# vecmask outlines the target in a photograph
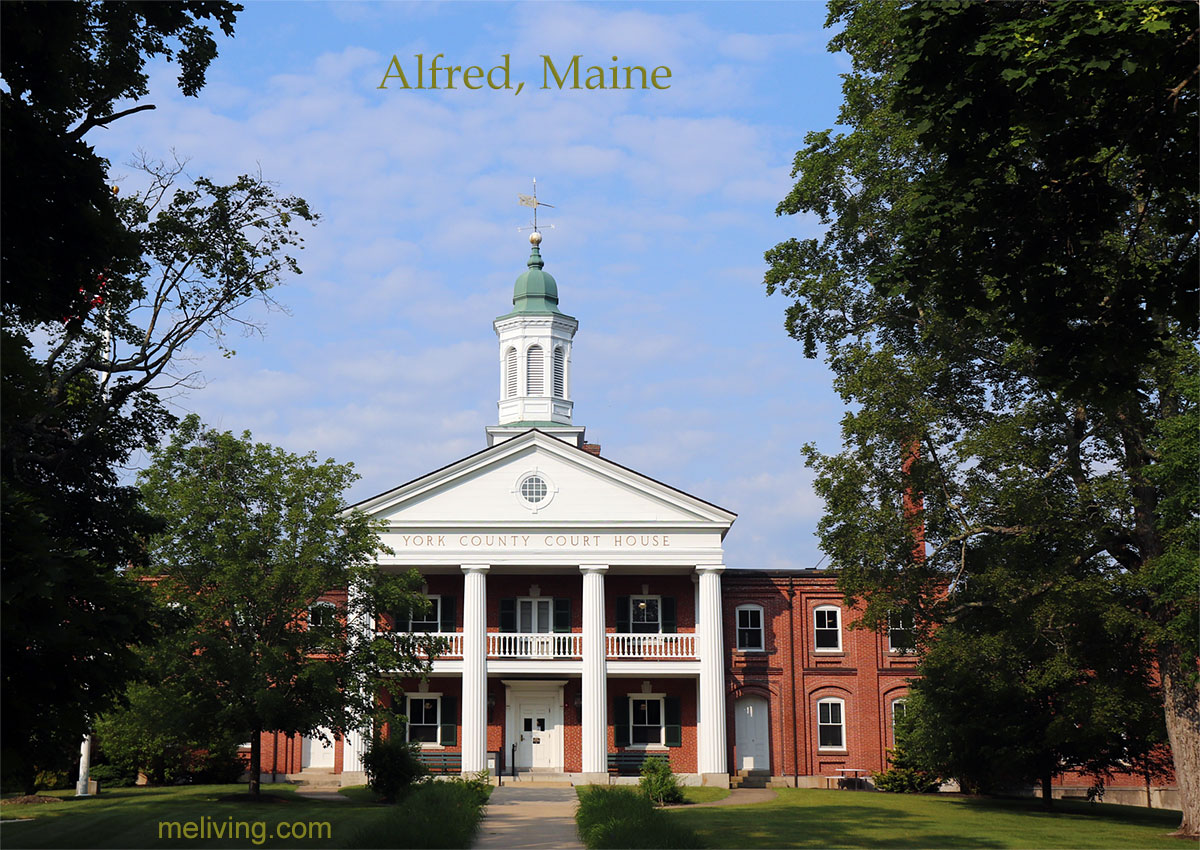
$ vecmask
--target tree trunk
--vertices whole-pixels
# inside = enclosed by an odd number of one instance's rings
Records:
[[[1159,670],[1163,688],[1166,725],[1173,756],[1175,777],[1183,815],[1177,835],[1192,837],[1200,835],[1200,690],[1196,683],[1196,670],[1186,670],[1177,651],[1165,650],[1159,653]]]
[[[1053,807],[1052,784],[1052,773],[1050,768],[1044,770],[1041,781],[1042,791],[1042,802],[1044,807],[1049,809]]]
[[[255,728],[251,737],[250,760],[249,793],[256,798],[260,796],[261,764],[261,730]]]

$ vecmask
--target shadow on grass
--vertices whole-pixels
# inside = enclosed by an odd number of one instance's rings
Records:
[[[1177,828],[1181,817],[1180,812],[1167,809],[1156,809],[1118,804],[1056,799],[1052,808],[1045,808],[1040,799],[1024,797],[979,797],[963,796],[952,799],[953,803],[991,810],[1005,810],[1024,815],[1052,817],[1099,817],[1118,822],[1173,831]]]

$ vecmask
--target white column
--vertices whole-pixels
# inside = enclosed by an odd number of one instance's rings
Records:
[[[348,587],[347,614],[350,639],[354,644],[361,646],[369,643],[374,637],[375,622],[364,595],[363,588],[353,584]],[[363,773],[362,759],[365,749],[365,738],[362,729],[347,729],[343,736],[343,773]]]
[[[582,773],[603,775],[607,782],[606,659],[606,644],[604,578],[608,565],[586,564],[580,566],[583,576],[582,645]]]
[[[725,697],[722,606],[720,577],[725,565],[701,565],[697,567],[699,578],[700,610],[698,648],[700,663],[700,715],[703,719],[698,732],[699,741],[698,766],[700,774],[727,774],[726,716]]]
[[[486,769],[487,710],[486,619],[486,576],[489,565],[471,564],[461,566],[465,576],[463,635],[462,714],[462,774],[477,773]]]
[[[79,775],[77,780],[76,797],[84,797],[89,796],[89,781],[90,765],[91,743],[91,734],[86,734],[83,739],[80,750]]]

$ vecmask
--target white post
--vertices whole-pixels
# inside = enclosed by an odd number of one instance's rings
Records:
[[[462,711],[462,737],[461,768],[464,775],[477,773],[486,770],[487,714],[486,696],[487,691],[486,638],[486,576],[489,565],[471,564],[461,566],[465,576],[463,636]]]
[[[356,643],[367,643],[372,639],[375,626],[374,618],[363,604],[362,589],[352,585],[348,590],[348,627],[351,632],[350,639]],[[366,746],[365,737],[362,729],[347,729],[343,737],[343,758],[342,773],[364,773],[362,761]]]
[[[700,715],[703,719],[699,729],[698,768],[706,784],[722,783],[719,775],[724,775],[724,782],[728,782],[726,747],[726,716],[724,679],[723,626],[720,576],[725,567],[719,564],[698,566],[700,598],[700,609],[698,651],[700,662]]]
[[[90,758],[91,742],[91,734],[86,734],[82,741],[80,749],[79,774],[76,789],[76,797],[85,797],[90,796],[89,789]]]
[[[582,773],[593,775],[587,779],[592,784],[608,782],[607,761],[607,732],[606,645],[604,579],[608,565],[586,564],[579,566],[583,574],[582,649]]]

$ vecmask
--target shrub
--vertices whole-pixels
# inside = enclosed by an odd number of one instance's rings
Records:
[[[396,736],[386,739],[374,738],[362,759],[363,766],[368,778],[368,785],[384,802],[395,802],[413,782],[428,774],[427,768],[418,757],[418,745],[409,743]]]
[[[98,782],[102,789],[109,788],[130,787],[136,784],[137,775],[135,771],[130,771],[114,764],[101,764],[89,767],[89,778]]]
[[[580,793],[580,803],[576,815],[577,827],[581,838],[590,850],[603,850],[607,848],[698,848],[703,846],[695,832],[674,820],[665,812],[656,809],[651,799],[639,790],[623,786],[593,786]]]
[[[347,846],[365,848],[469,848],[474,841],[490,789],[484,792],[480,786],[484,784],[479,777],[446,781],[427,781],[414,785],[400,804],[391,808],[384,817],[376,820],[353,833]]]
[[[650,800],[654,801],[659,805],[684,803],[684,795],[666,757],[656,756],[645,759],[642,764],[639,788]]]
[[[915,759],[906,752],[902,746],[889,751],[890,768],[885,772],[871,774],[877,790],[895,793],[930,793],[936,791],[941,783],[937,774],[927,770],[915,763]]]

